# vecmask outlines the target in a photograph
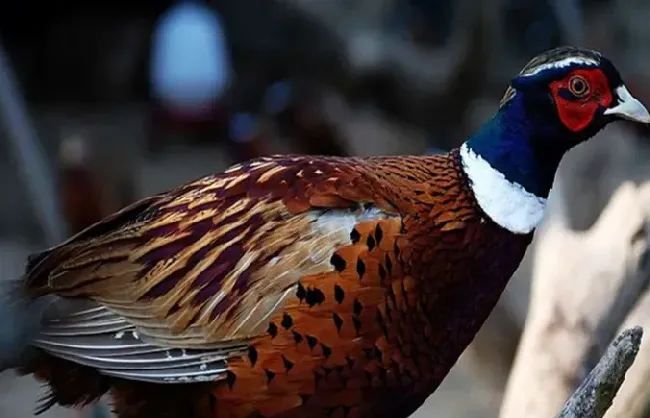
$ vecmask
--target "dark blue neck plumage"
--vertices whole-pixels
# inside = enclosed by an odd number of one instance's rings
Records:
[[[467,140],[467,145],[510,181],[520,184],[527,191],[541,197],[548,197],[557,168],[563,155],[573,142],[570,138],[561,138],[568,134],[562,131],[554,120],[539,112],[527,112],[523,94],[517,94],[497,112],[493,118],[484,124],[480,130]]]

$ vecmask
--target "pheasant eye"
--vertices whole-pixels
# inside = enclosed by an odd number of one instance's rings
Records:
[[[569,80],[568,87],[571,93],[577,97],[584,97],[589,91],[589,85],[587,81],[583,76],[575,75]]]

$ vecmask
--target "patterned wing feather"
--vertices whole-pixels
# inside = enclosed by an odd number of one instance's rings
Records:
[[[265,158],[234,167],[223,174],[205,177],[170,192],[141,201],[89,228],[59,246],[32,257],[26,271],[26,289],[34,295],[54,294],[65,297],[85,297],[88,305],[72,308],[55,322],[49,322],[37,345],[58,356],[100,369],[106,374],[149,381],[213,380],[218,373],[223,378],[226,358],[241,354],[249,340],[265,334],[272,318],[288,309],[300,310],[309,305],[295,302],[297,292],[304,290],[311,300],[319,293],[312,289],[327,283],[327,292],[339,292],[332,287],[340,279],[332,275],[332,254],[338,250],[337,257],[351,258],[359,251],[358,245],[351,244],[351,233],[357,224],[359,232],[375,221],[398,219],[391,205],[379,197],[378,182],[358,165],[332,158],[288,157]],[[351,296],[344,308],[354,313],[353,298],[368,305],[379,303],[381,291],[376,285],[355,288],[354,272],[342,273],[338,286],[349,291]],[[318,328],[318,322],[333,320],[315,317],[312,323],[303,325]],[[367,267],[370,277],[377,266],[369,258]],[[369,321],[362,315],[349,321]],[[351,336],[355,327],[341,330]]]
[[[45,327],[32,344],[60,358],[100,370],[107,375],[157,383],[167,383],[214,380],[220,379],[225,371],[225,359],[239,352],[243,352],[245,347],[240,344],[225,344],[218,349],[200,350],[155,346],[141,339],[138,329],[125,318],[90,300],[68,299],[61,298],[51,304],[45,314],[50,318]]]

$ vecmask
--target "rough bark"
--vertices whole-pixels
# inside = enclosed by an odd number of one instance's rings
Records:
[[[646,418],[650,409],[650,343],[644,341],[640,347],[639,353],[633,367],[626,375],[626,379],[615,399],[612,407],[610,408],[605,416],[607,418]],[[645,328],[650,326],[650,292],[646,291],[639,302],[623,324],[623,327],[628,327],[632,324],[638,324]]]
[[[635,327],[623,331],[611,344],[596,366],[565,404],[556,418],[602,418],[610,407],[612,402],[623,382],[627,371],[632,365],[639,351],[643,332],[642,327]]]

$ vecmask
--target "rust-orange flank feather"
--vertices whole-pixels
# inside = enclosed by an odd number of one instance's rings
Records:
[[[49,383],[52,392],[44,407],[54,404],[73,405],[89,402],[111,389],[120,418],[175,417],[407,417],[436,388],[489,313],[530,242],[531,234],[514,236],[491,222],[477,207],[460,166],[458,151],[438,156],[353,158],[279,156],[257,159],[138,202],[88,228],[66,242],[30,258],[24,287],[31,296],[56,295],[64,297],[52,306],[59,318],[48,322],[34,345],[39,349],[24,369]],[[494,257],[507,251],[510,257]]]

